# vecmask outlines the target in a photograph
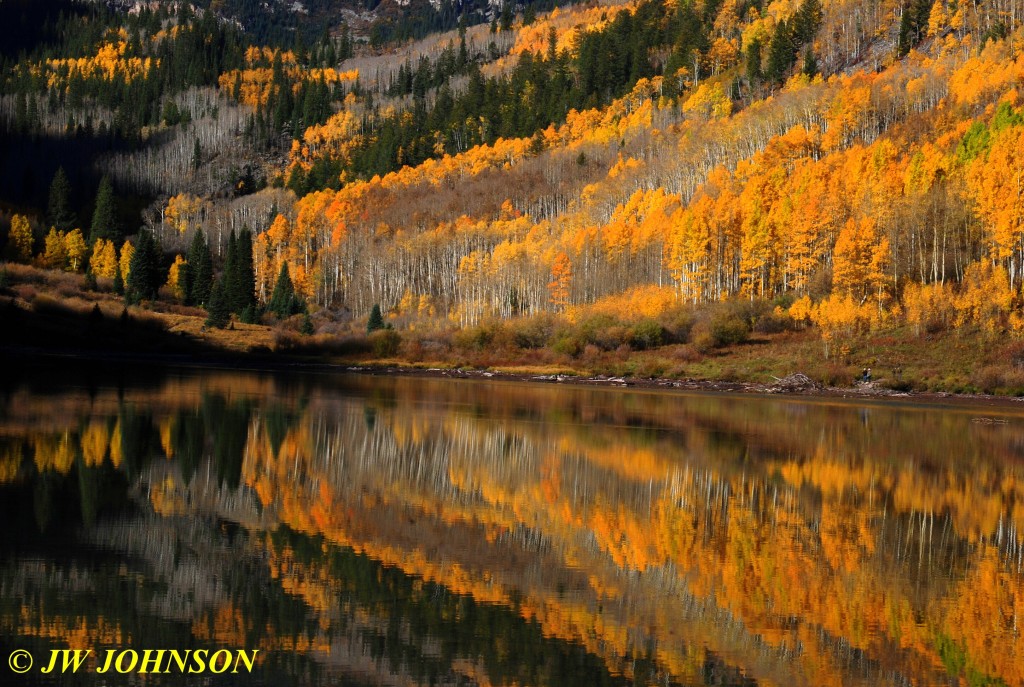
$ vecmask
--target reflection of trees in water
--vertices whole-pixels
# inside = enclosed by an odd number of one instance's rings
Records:
[[[1016,434],[1003,426],[978,426],[967,413],[865,408],[791,401],[607,393],[602,390],[455,383],[429,380],[344,378],[332,386],[299,385],[277,395],[264,382],[247,382],[254,393],[198,390],[178,380],[165,396],[146,390],[150,403],[140,404],[128,388],[114,415],[74,418],[26,451],[19,474],[33,474],[43,515],[65,502],[46,482],[65,470],[83,522],[103,521],[101,474],[129,475],[148,484],[148,495],[160,512],[193,514],[232,508],[228,493],[259,494],[258,512],[273,513],[296,529],[354,549],[459,594],[516,607],[551,635],[580,641],[614,673],[630,675],[722,675],[714,661],[744,666],[771,682],[858,682],[937,679],[946,669],[1016,679],[1020,670],[992,648],[1008,641],[1015,616],[990,628],[978,626],[962,598],[971,583],[993,609],[1021,602],[1024,591],[1019,572],[1021,479]],[[382,629],[375,643],[404,648],[408,636]],[[326,576],[325,591],[344,580],[313,559],[303,565]],[[110,448],[90,446],[98,422],[108,428]],[[326,614],[312,596],[302,596],[307,614]],[[427,641],[425,635],[400,651],[414,657]],[[297,585],[296,572],[280,571],[286,584]],[[35,517],[52,531],[60,518]],[[244,618],[255,599],[236,603]],[[972,632],[988,638],[989,644],[968,641]],[[26,433],[19,440],[28,448],[37,440]],[[90,408],[104,407],[102,389]],[[205,487],[204,465],[215,482]],[[696,656],[705,642],[714,652]]]

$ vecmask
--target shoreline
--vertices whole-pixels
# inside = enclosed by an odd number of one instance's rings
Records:
[[[402,366],[383,364],[330,365],[331,368],[354,374],[405,376],[491,381],[503,381],[533,384],[560,384],[615,389],[621,389],[773,396],[784,398],[833,399],[970,406],[982,406],[1012,408],[1024,407],[1024,397],[981,394],[960,394],[948,392],[936,392],[898,391],[868,383],[852,387],[823,386],[815,383],[802,387],[788,386],[783,379],[776,383],[747,382],[693,379],[611,377],[603,375],[592,376],[563,374],[537,375],[496,370]]]
[[[106,350],[86,350],[1,347],[5,360],[40,361],[52,360],[71,361],[91,360],[109,364],[124,363],[154,367],[227,370],[275,373],[287,372],[374,375],[508,382],[530,384],[557,384],[612,389],[774,396],[796,398],[988,407],[1017,408],[1024,406],[1024,397],[992,394],[970,394],[936,391],[899,391],[870,382],[848,387],[824,386],[799,373],[771,383],[689,378],[650,378],[560,373],[544,374],[498,369],[442,367],[443,363],[409,363],[390,361],[373,362],[321,359],[283,354],[225,354],[202,355],[181,353],[164,355]]]

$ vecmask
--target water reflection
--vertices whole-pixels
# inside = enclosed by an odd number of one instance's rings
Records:
[[[1024,413],[988,408],[902,407],[407,378],[255,374],[214,371],[124,375],[111,386],[63,371],[57,387],[31,369],[6,389],[0,416],[0,504],[7,525],[0,534],[0,637],[5,645],[39,648],[261,648],[258,676],[244,684],[515,684],[900,685],[1024,683],[1022,535],[1024,520]]]

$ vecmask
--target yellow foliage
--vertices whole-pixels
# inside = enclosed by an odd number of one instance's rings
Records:
[[[117,251],[112,241],[100,238],[94,244],[89,263],[92,274],[97,277],[112,278],[115,276],[118,264]]]
[[[64,235],[64,248],[67,259],[67,270],[74,272],[78,272],[83,263],[88,248],[81,230],[76,228]]]
[[[67,268],[68,262],[68,257],[64,239],[64,233],[58,231],[52,226],[45,238],[45,243],[44,252],[41,257],[42,263],[46,268],[63,270]]]
[[[34,238],[31,227],[27,218],[23,215],[16,214],[12,217],[8,236],[7,257],[13,261],[25,263],[31,261]]]
[[[126,240],[121,248],[119,260],[119,266],[122,278],[126,283],[130,270],[130,265],[134,252],[134,247],[131,242]]]
[[[181,254],[176,254],[173,262],[169,270],[166,285],[178,299],[184,299],[184,294],[182,280],[182,270],[188,264]]]

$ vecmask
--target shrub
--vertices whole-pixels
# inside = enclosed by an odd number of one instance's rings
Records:
[[[659,347],[663,345],[666,335],[665,330],[660,323],[652,319],[645,319],[634,325],[630,333],[629,340],[630,345],[637,349],[642,350]]]
[[[712,317],[710,324],[710,333],[715,347],[721,347],[746,342],[749,336],[750,328],[747,322],[734,314],[727,314],[723,313]]]
[[[379,358],[384,358],[391,357],[397,354],[402,341],[401,335],[393,329],[383,329],[372,332],[368,337],[374,357]]]
[[[511,324],[513,341],[517,347],[524,349],[535,349],[542,348],[550,342],[554,334],[555,328],[555,319],[549,314],[540,314],[530,317],[521,319]]]

